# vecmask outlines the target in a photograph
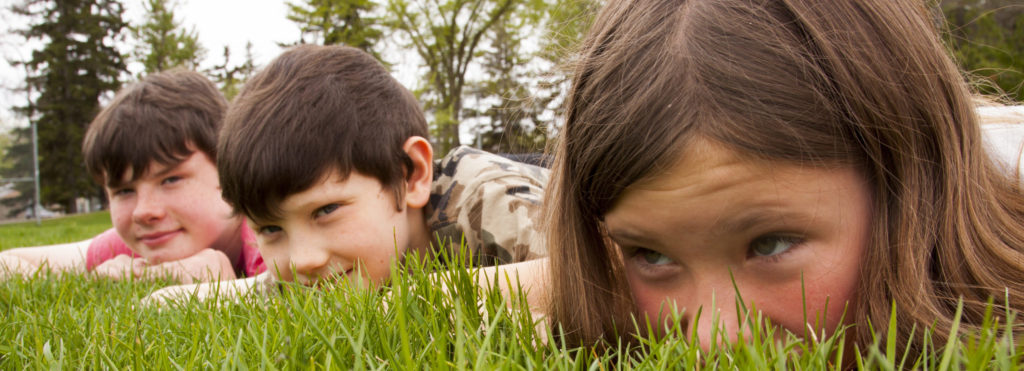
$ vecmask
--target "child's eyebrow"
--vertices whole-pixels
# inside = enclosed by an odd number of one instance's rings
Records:
[[[644,245],[649,245],[654,242],[654,240],[644,235],[628,229],[621,228],[617,229],[608,229],[608,235],[615,243],[626,243]]]
[[[778,224],[781,219],[785,223],[806,223],[813,219],[803,213],[786,210],[782,210],[776,207],[768,208],[754,208],[737,216],[726,218],[722,223],[718,224],[718,228],[722,233],[726,233],[740,231],[748,231],[756,228],[757,226],[767,224]]]

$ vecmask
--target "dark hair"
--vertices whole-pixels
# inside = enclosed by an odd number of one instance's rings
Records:
[[[920,351],[920,338],[911,334],[933,324],[949,329],[960,298],[964,301],[963,326],[979,326],[988,299],[1008,296],[1007,307],[1024,310],[1024,198],[1015,181],[1000,172],[985,154],[970,90],[941,43],[921,0],[716,0],[712,1],[626,0],[608,2],[585,41],[568,102],[567,121],[561,133],[546,200],[553,281],[551,317],[568,344],[587,344],[628,331],[635,308],[616,248],[606,238],[601,219],[630,184],[655,176],[679,160],[693,137],[707,138],[757,158],[821,167],[848,166],[858,170],[872,184],[872,234],[861,268],[858,297],[847,316],[859,341],[871,341],[868,323],[887,324],[891,305],[897,306],[898,341]],[[939,331],[934,341],[941,344],[946,333]]]
[[[216,144],[218,131],[227,106],[225,98],[207,78],[197,72],[180,69],[174,69],[150,75],[122,89],[110,104],[105,107],[90,124],[83,142],[83,151],[87,168],[94,179],[108,186],[118,186],[125,172],[132,170],[132,181],[143,175],[153,161],[167,165],[177,164],[196,150],[203,152],[212,160],[216,159]]]
[[[221,156],[217,162],[224,198],[237,211],[259,221],[277,218],[279,205],[287,196],[306,190],[336,169],[345,178],[354,170],[379,180],[383,186],[393,189],[397,200],[403,195],[403,185],[412,164],[402,145],[411,136],[428,137],[426,121],[415,97],[391,76],[382,64],[365,52],[351,47],[302,45],[290,49],[279,56],[247,83],[229,109],[218,146]]]

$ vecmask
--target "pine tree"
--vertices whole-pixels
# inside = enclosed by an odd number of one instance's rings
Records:
[[[190,30],[182,29],[181,22],[176,19],[174,9],[177,4],[166,0],[146,0],[144,6],[146,13],[145,23],[139,26],[131,28],[133,34],[139,43],[134,52],[134,57],[145,65],[145,74],[166,70],[174,67],[181,66],[188,69],[196,69],[201,61],[205,52],[198,39],[198,34],[194,29]]]
[[[527,0],[449,0],[437,1],[415,0],[388,0],[387,10],[393,17],[388,24],[397,32],[408,40],[411,48],[417,52],[430,72],[424,74],[425,92],[421,96],[432,115],[438,153],[446,153],[453,148],[460,145],[459,130],[463,107],[463,90],[467,84],[466,77],[468,69],[479,56],[476,49],[484,36],[500,19],[511,13]]]
[[[224,63],[214,67],[204,72],[213,77],[214,81],[218,83],[223,94],[230,101],[238,94],[241,87],[254,73],[257,68],[254,61],[252,50],[253,46],[251,42],[247,42],[245,50],[245,59],[241,65],[231,65],[231,51],[229,47],[225,46],[223,51]]]
[[[99,98],[119,88],[120,78],[125,71],[123,56],[114,45],[123,40],[122,30],[127,26],[122,18],[123,6],[115,0],[27,0],[11,9],[18,14],[30,17],[34,22],[26,29],[17,32],[28,40],[40,40],[46,44],[41,49],[33,51],[31,59],[23,62],[29,72],[26,83],[35,93],[32,103],[20,110],[38,125],[41,195],[44,204],[61,204],[67,211],[76,212],[74,199],[81,197],[102,196],[102,189],[94,183],[85,168],[81,150],[82,139],[88,125],[99,110]],[[12,152],[21,153],[16,159],[15,167],[24,168],[25,162],[31,164],[31,156],[12,148]]]
[[[301,2],[289,2],[289,12],[287,18],[299,26],[302,34],[299,44],[308,43],[325,45],[342,44],[361,49],[373,55],[380,61],[381,57],[376,49],[384,33],[377,26],[379,19],[368,15],[378,6],[371,0],[305,0]],[[311,39],[305,40],[308,35]]]

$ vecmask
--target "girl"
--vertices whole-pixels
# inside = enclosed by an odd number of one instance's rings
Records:
[[[775,325],[800,335],[810,326],[829,333],[846,323],[859,345],[872,341],[867,323],[887,324],[892,304],[897,308],[898,341],[920,351],[920,336],[911,338],[912,328],[950,328],[959,299],[964,303],[962,326],[978,325],[990,298],[1000,306],[1024,310],[1024,198],[1015,179],[987,157],[968,85],[947,55],[923,2],[909,0],[709,0],[639,0],[608,2],[583,45],[548,194],[551,291],[550,316],[569,344],[587,344],[629,331],[630,316],[664,322],[671,307],[682,311],[683,328],[696,326],[702,345],[709,345],[714,308],[731,336],[738,330],[735,301],[757,309]]]

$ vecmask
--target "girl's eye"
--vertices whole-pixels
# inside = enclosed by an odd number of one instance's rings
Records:
[[[282,229],[278,226],[271,225],[269,226],[263,226],[258,228],[258,233],[262,235],[270,235],[281,231]]]
[[[803,242],[801,238],[790,236],[779,236],[772,235],[760,237],[751,242],[750,247],[750,252],[752,256],[766,256],[764,257],[774,256],[786,252],[796,245],[797,245]]]
[[[339,208],[339,204],[329,204],[317,209],[314,213],[314,217],[320,217],[331,213]]]
[[[665,265],[673,263],[672,259],[663,254],[656,251],[644,248],[638,248],[635,253],[638,256],[643,259],[644,262],[650,265]]]

